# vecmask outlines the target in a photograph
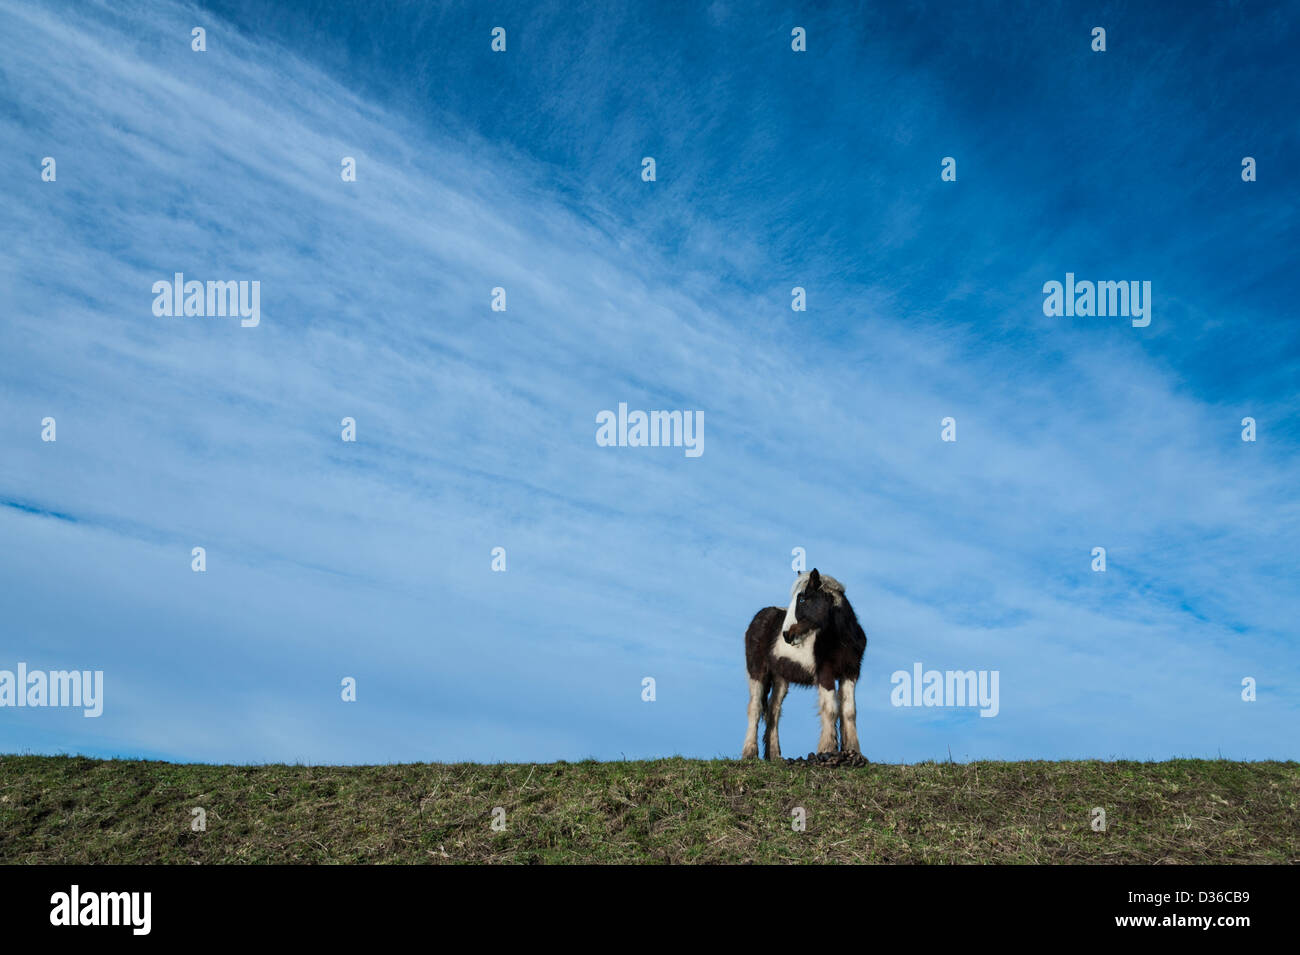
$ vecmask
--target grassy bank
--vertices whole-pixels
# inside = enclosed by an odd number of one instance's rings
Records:
[[[658,863],[845,863],[1297,863],[1300,855],[1300,763],[1181,760],[1153,763],[1091,761],[892,765],[845,769],[677,759],[635,762],[530,764],[413,764],[361,767],[221,766],[0,755],[0,863]],[[1105,809],[1106,831],[1092,829],[1092,808]],[[206,814],[206,831],[192,831],[195,808]],[[492,829],[495,807],[504,809],[504,832]],[[805,831],[793,827],[797,807],[805,812]]]

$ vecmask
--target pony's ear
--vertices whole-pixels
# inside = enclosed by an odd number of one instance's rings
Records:
[[[810,575],[808,582],[808,588],[812,590],[820,589],[821,585],[821,579],[818,571],[815,567]]]

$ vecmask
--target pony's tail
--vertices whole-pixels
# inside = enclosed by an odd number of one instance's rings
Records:
[[[771,728],[769,720],[769,700],[774,681],[773,676],[770,671],[764,676],[761,694],[761,721],[764,727],[763,738],[763,753],[764,759],[770,759],[770,732]]]

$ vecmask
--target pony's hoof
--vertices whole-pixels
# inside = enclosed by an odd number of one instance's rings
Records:
[[[759,755],[757,745],[746,745],[742,751],[742,759],[757,759]]]

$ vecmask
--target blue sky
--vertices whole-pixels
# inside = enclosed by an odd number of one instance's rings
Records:
[[[0,708],[0,750],[233,762],[483,761],[738,755],[745,723],[744,629],[755,610],[786,601],[793,547],[844,582],[870,639],[857,701],[863,750],[871,760],[1210,756],[1300,759],[1296,290],[1297,4],[981,6],[535,5],[0,3],[0,289],[0,668],[103,669],[105,712]],[[261,281],[261,323],[153,316],[151,285],[173,276]],[[891,673],[924,667],[1000,671],[1000,713],[890,706]],[[618,406],[703,411],[706,450],[597,447],[595,415]],[[1042,285],[1065,277],[1152,282],[1153,320],[1044,316]],[[815,695],[794,689],[781,728],[787,754],[816,744]],[[791,27],[807,29],[808,52],[790,51]],[[190,572],[193,546],[207,548],[207,573]],[[957,158],[957,182],[940,182],[942,157]],[[357,182],[340,180],[341,157],[357,158]],[[358,442],[340,441],[342,417],[357,419]],[[1241,181],[1241,157],[1257,159],[1258,182]],[[507,52],[490,51],[492,27],[507,28]],[[1107,547],[1107,572],[1090,570],[1092,547]],[[43,417],[57,418],[57,442],[39,440]],[[1090,50],[1092,27],[1107,28],[1107,52]],[[342,677],[357,679],[357,702],[340,701]],[[790,310],[794,285],[807,288],[808,311]],[[189,49],[193,26],[207,29],[207,52]],[[656,158],[657,182],[641,181],[641,157]],[[939,440],[944,416],[957,419],[957,442]],[[56,157],[57,181],[41,181],[42,157]],[[496,286],[508,290],[506,313],[488,307]],[[1246,415],[1258,420],[1258,441],[1240,440]],[[1257,680],[1258,700],[1241,701],[1242,678]]]

